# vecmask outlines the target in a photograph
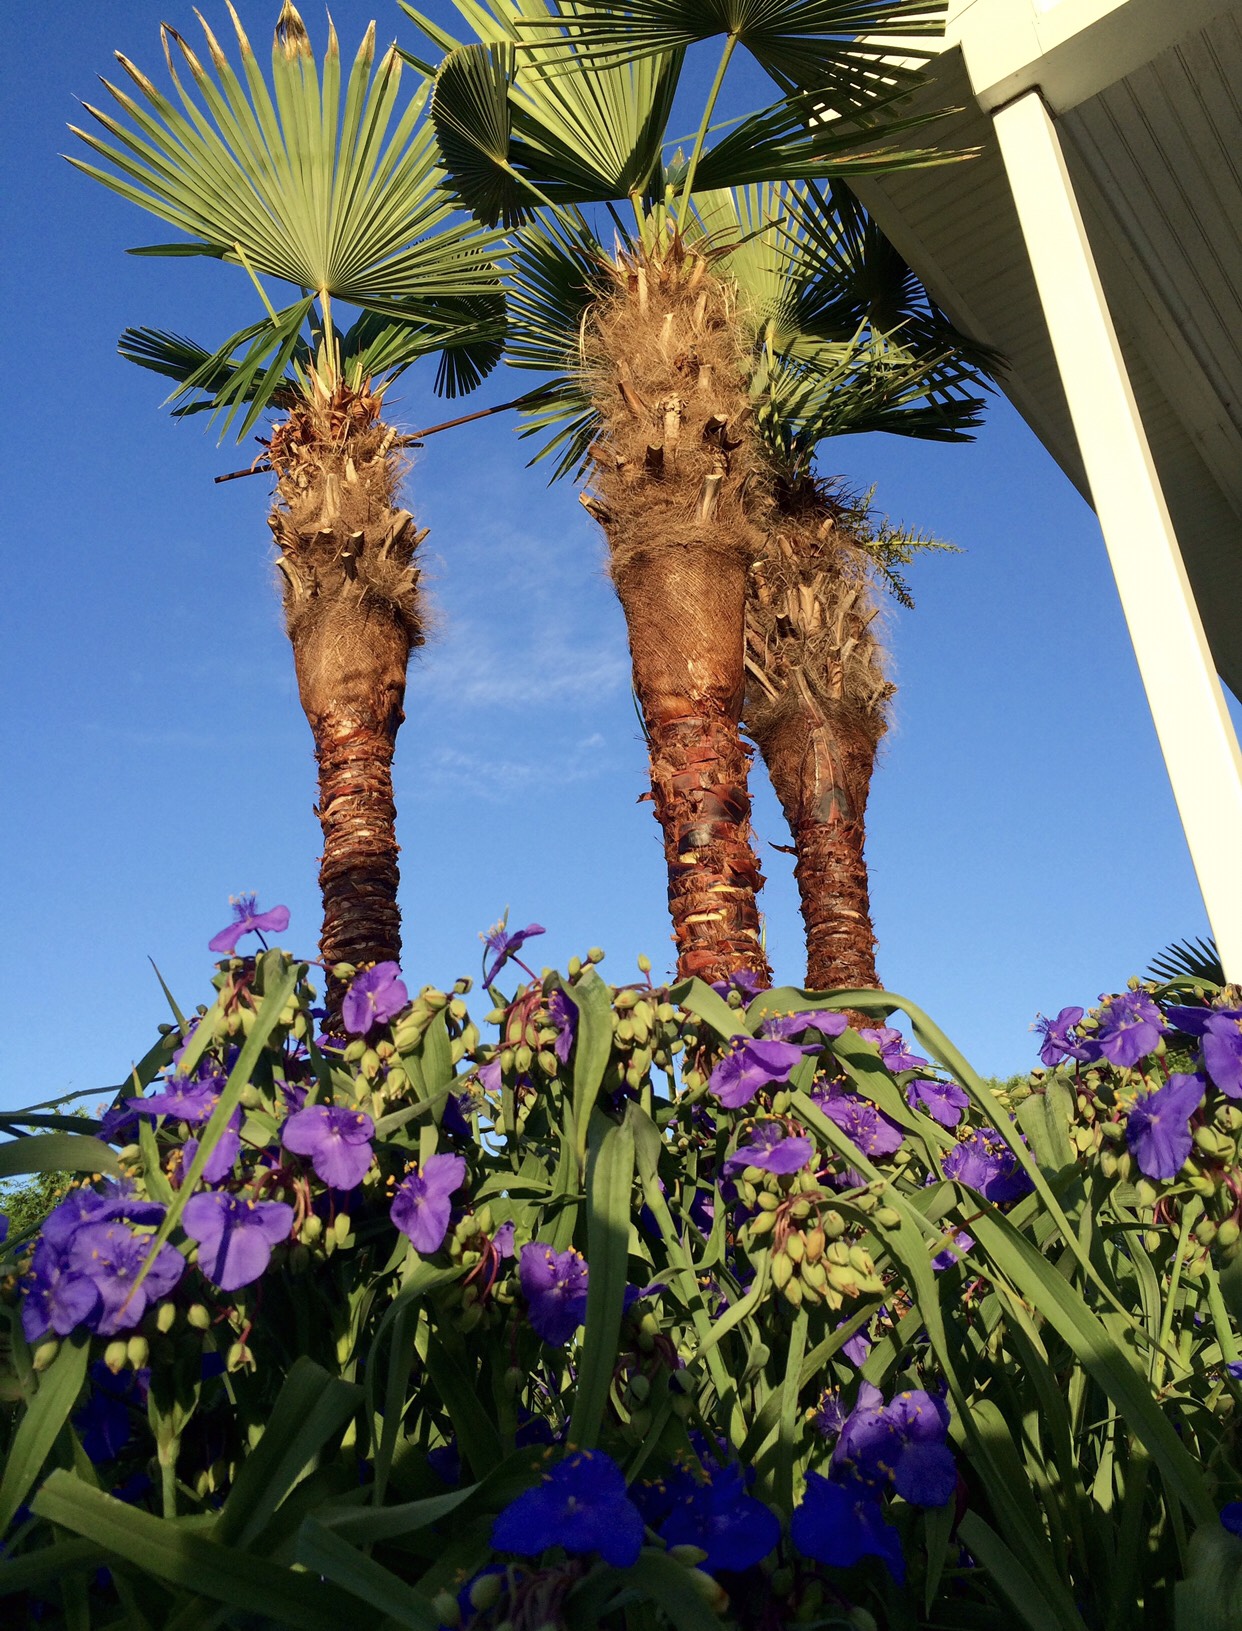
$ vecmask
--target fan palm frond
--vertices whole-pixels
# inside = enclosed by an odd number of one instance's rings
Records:
[[[610,0],[576,0],[557,17],[528,20],[528,36],[543,45],[555,38],[578,58],[615,65],[721,36],[749,51],[762,68],[787,89],[815,89],[826,103],[841,112],[870,100],[878,83],[899,83],[907,89],[918,83],[917,49],[904,44],[899,58],[874,40],[881,36],[932,37],[943,33],[944,0],[629,0],[622,6]]]
[[[426,86],[410,100],[401,95],[401,60],[392,48],[376,62],[373,24],[345,75],[332,27],[320,72],[292,6],[286,6],[274,40],[269,84],[235,12],[232,17],[241,64],[240,74],[204,21],[209,66],[166,24],[161,31],[172,94],[168,96],[124,55],[117,58],[137,94],[104,82],[120,114],[87,106],[104,135],[71,127],[102,164],[71,156],[74,166],[187,234],[181,243],[147,246],[143,254],[209,255],[243,266],[262,293],[261,277],[293,284],[302,298],[228,341],[211,355],[212,369],[192,381],[197,392],[214,378],[213,406],[224,411],[226,429],[244,402],[250,404],[238,434],[244,433],[278,390],[303,338],[300,329],[318,300],[329,335],[331,300],[410,325],[406,355],[416,336],[424,354],[447,348],[459,355],[468,301],[491,314],[501,293],[491,240],[454,216],[442,188],[433,132],[423,117]],[[464,386],[481,364],[463,366],[459,360],[448,376]],[[140,340],[125,353],[153,365]]]
[[[1185,978],[1220,985],[1225,983],[1224,968],[1214,939],[1198,937],[1171,944],[1150,962],[1148,972],[1151,977],[1163,981],[1169,981]]]

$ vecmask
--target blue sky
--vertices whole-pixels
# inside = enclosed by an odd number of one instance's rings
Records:
[[[291,908],[290,946],[310,956],[318,938],[314,761],[279,614],[262,476],[215,487],[212,477],[247,463],[258,449],[219,445],[201,418],[178,424],[161,410],[162,382],[117,357],[115,339],[127,323],[172,328],[213,342],[254,315],[243,272],[220,265],[127,258],[124,249],[168,233],[58,158],[117,47],[150,71],[160,66],[159,20],[197,30],[181,0],[130,0],[121,8],[70,0],[56,7],[5,8],[1,22],[7,251],[3,271],[8,350],[3,681],[5,920],[0,977],[0,1104],[11,1106],[119,1081],[167,1015],[150,958],[184,1006],[210,996],[208,938],[229,919],[228,896],[246,889]],[[1008,1074],[1034,1062],[1033,1016],[1115,989],[1171,940],[1208,931],[1094,517],[1015,414],[999,397],[976,444],[952,448],[879,436],[842,439],[821,451],[821,470],[875,491],[881,509],[962,548],[915,567],[916,611],[888,613],[897,709],[873,787],[868,850],[882,979],[926,1008],[982,1071]],[[479,973],[479,936],[502,912],[549,927],[530,951],[556,964],[595,943],[609,950],[604,972],[624,980],[642,950],[665,972],[671,959],[658,832],[642,793],[646,763],[629,687],[623,622],[603,569],[602,541],[570,489],[524,467],[529,450],[503,418],[429,439],[410,470],[406,501],[430,531],[424,562],[435,633],[412,667],[396,770],[407,974],[415,984]],[[801,980],[801,928],[782,818],[759,768],[753,779],[770,952],[780,980]],[[432,367],[405,375],[389,398],[389,419],[408,431],[453,413],[430,394]],[[347,51],[377,11],[381,39],[413,35],[396,8],[345,0],[332,11]],[[529,381],[499,374],[467,406],[503,400]],[[278,5],[241,6],[256,43],[266,39]],[[306,6],[313,38],[322,41],[321,14]]]

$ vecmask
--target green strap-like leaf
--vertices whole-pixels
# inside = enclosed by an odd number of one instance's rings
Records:
[[[62,1340],[60,1349],[52,1363],[40,1376],[36,1393],[21,1416],[6,1459],[0,1487],[0,1537],[6,1533],[18,1509],[29,1494],[74,1406],[85,1379],[89,1349],[89,1338]]]
[[[295,1547],[295,1560],[314,1574],[331,1581],[348,1593],[355,1604],[353,1611],[355,1622],[364,1604],[382,1614],[386,1621],[418,1631],[439,1631],[444,1621],[429,1600],[398,1576],[313,1519],[307,1519],[299,1530]]]
[[[0,1145],[0,1179],[9,1178],[19,1174],[64,1171],[102,1173],[120,1177],[121,1171],[115,1152],[98,1139],[71,1132],[51,1132],[20,1137]]]
[[[589,1274],[585,1331],[577,1376],[577,1387],[568,1437],[570,1442],[581,1448],[594,1448],[602,1425],[609,1389],[616,1364],[628,1268],[628,1253],[635,1154],[633,1122],[629,1115],[618,1125],[596,1111],[591,1125],[591,1156],[587,1171],[586,1196]]]
[[[322,1450],[346,1425],[363,1399],[363,1390],[333,1377],[305,1355],[295,1361],[281,1389],[258,1444],[246,1455],[213,1529],[213,1539],[223,1545],[249,1546]]]
[[[31,1503],[33,1511],[48,1521],[91,1540],[149,1573],[179,1588],[302,1631],[339,1631],[357,1613],[354,1599],[334,1585],[234,1548],[222,1546],[179,1522],[160,1519],[86,1485],[66,1471],[53,1472]]]

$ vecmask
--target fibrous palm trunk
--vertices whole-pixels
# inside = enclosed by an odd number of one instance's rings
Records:
[[[894,690],[883,674],[881,649],[874,630],[875,609],[865,557],[842,524],[843,513],[820,484],[808,478],[790,486],[778,483],[767,517],[766,550],[753,571],[747,618],[747,727],[760,750],[794,837],[797,880],[806,932],[808,989],[878,988],[867,870],[864,855],[866,808],[877,749],[886,726],[887,703]]]
[[[324,845],[319,873],[324,915],[320,947],[328,978],[328,1021],[334,1021],[344,986],[330,972],[340,962],[357,966],[401,958],[397,847],[391,770],[395,739],[402,720],[408,655],[423,640],[415,552],[423,536],[396,501],[400,472],[394,432],[380,421],[380,397],[365,386],[356,391],[340,381],[330,388],[313,376],[311,393],[299,401],[273,434],[268,454],[277,478],[277,501],[269,519],[280,554],[286,624],[293,651],[300,699],[313,733],[319,774],[318,813]]]
[[[761,540],[746,514],[745,486],[755,467],[744,425],[748,407],[729,290],[701,259],[676,244],[659,258],[638,254],[617,259],[612,296],[595,307],[586,335],[587,372],[603,429],[595,448],[594,492],[583,499],[606,531],[613,580],[626,618],[634,680],[649,743],[652,798],[663,835],[678,973],[713,981],[743,969],[769,980],[755,895],[762,882],[750,835],[749,754],[738,732],[744,686],[744,615],[747,575]]]

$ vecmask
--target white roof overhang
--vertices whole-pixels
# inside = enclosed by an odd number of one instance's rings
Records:
[[[1073,483],[1091,496],[991,114],[1036,88],[1052,113],[1212,657],[1222,679],[1242,698],[1242,90],[1242,0],[950,0],[948,27],[920,102],[962,109],[934,128],[941,146],[980,150],[974,159],[857,183],[858,195],[958,326],[1000,351],[1007,365],[999,384]]]

